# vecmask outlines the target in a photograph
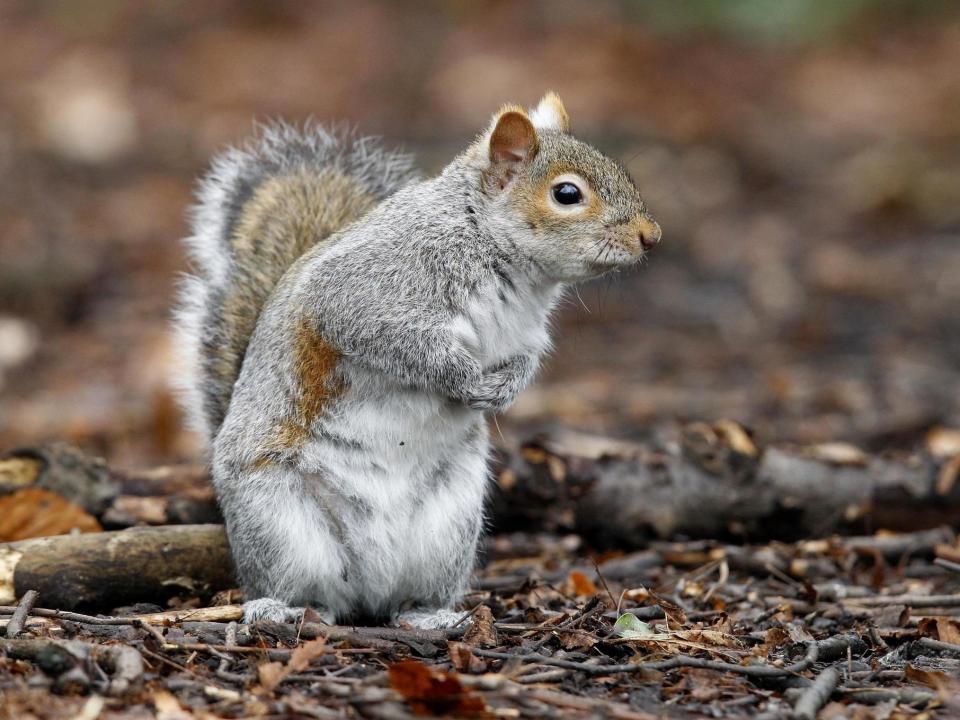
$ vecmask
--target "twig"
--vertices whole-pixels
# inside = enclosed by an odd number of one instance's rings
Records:
[[[159,630],[151,625],[138,619],[133,622],[133,626],[146,632],[152,636],[157,641],[158,645],[162,647],[167,641]]]
[[[612,606],[616,606],[617,602],[610,589],[594,557],[590,558],[596,572],[598,578],[611,600]]]
[[[544,626],[548,631],[546,635],[530,648],[529,652],[536,653],[553,637],[553,633],[559,630],[564,630],[569,629],[572,625],[580,623],[592,616],[605,609],[603,604],[596,598],[595,597],[580,610],[571,617],[555,626]]]
[[[559,681],[569,676],[571,671],[566,669],[557,668],[557,669],[531,673],[518,677],[514,677],[514,682],[522,684],[528,684],[543,683]]]
[[[603,665],[572,661],[539,654],[518,654],[471,648],[471,652],[479,656],[507,660],[517,660],[573,670],[594,676],[631,673],[647,671],[663,671],[685,667],[689,667],[714,670],[739,674],[755,678],[779,678],[791,676],[809,669],[818,660],[819,650],[817,641],[811,641],[808,645],[806,654],[801,660],[786,667],[780,668],[768,665],[740,665],[679,655],[664,660],[638,663]]]
[[[949,607],[960,607],[960,594],[953,595],[901,595],[866,597],[851,599],[846,604],[870,607],[893,605],[904,605],[916,608]]]
[[[229,669],[235,660],[230,656],[225,654],[219,658],[221,659],[215,674],[218,678],[236,683],[245,684],[247,680],[247,676],[243,674],[230,672]],[[232,622],[227,625],[225,632],[225,644],[229,646],[237,645],[237,622]]]
[[[94,616],[68,611],[43,608],[32,608],[30,616],[65,620],[93,625],[134,625],[138,621],[154,624],[167,625],[177,623],[223,620],[234,620],[240,612],[239,606],[217,606],[209,608],[201,608],[190,610],[171,611],[126,617]],[[19,606],[0,606],[0,616],[14,614]]]
[[[893,700],[899,703],[919,708],[926,706],[938,698],[937,693],[920,689],[906,688],[898,689],[876,688],[853,688],[841,687],[837,691],[855,702],[866,704],[879,704]]]
[[[794,706],[794,713],[799,720],[815,720],[820,709],[826,705],[840,680],[840,672],[838,666],[832,666],[821,672],[810,686],[804,690]]]
[[[935,640],[931,638],[922,637],[916,641],[916,645],[930,651],[940,654],[945,654],[954,657],[960,658],[960,644],[949,643],[941,641]]]
[[[607,700],[598,700],[576,696],[549,690],[531,689],[524,688],[523,697],[535,700],[556,707],[593,712],[602,711],[604,716],[614,718],[618,720],[655,720],[656,716],[646,713],[635,711],[620,703],[613,703]]]
[[[935,558],[933,562],[937,565],[941,567],[945,568],[954,572],[960,573],[960,563],[955,562],[948,560],[944,558]]]
[[[6,627],[6,637],[10,639],[16,638],[23,630],[28,617],[39,596],[38,592],[34,590],[28,590],[21,599]]]

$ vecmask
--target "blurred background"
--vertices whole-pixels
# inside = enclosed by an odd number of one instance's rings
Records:
[[[177,275],[187,268],[180,244],[193,185],[213,153],[248,136],[255,118],[345,120],[416,153],[426,171],[436,171],[469,141],[502,102],[534,103],[547,88],[562,94],[577,134],[620,159],[629,167],[664,231],[664,241],[637,271],[597,281],[569,298],[558,319],[559,343],[543,376],[498,423],[507,440],[557,425],[626,437],[646,437],[679,420],[735,418],[766,439],[851,441],[872,449],[910,444],[930,426],[960,424],[960,3],[935,0],[731,0],[406,2],[164,2],[0,0],[0,449],[63,438],[123,466],[197,459],[198,442],[184,431],[167,379],[171,350],[166,324]]]

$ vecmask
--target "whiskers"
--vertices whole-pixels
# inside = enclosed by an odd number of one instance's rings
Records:
[[[587,249],[589,253],[596,249],[596,253],[592,260],[592,264],[605,264],[610,254],[614,248],[613,240],[610,236],[604,235],[591,243]]]

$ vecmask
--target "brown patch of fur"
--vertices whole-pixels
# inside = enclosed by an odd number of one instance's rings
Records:
[[[321,413],[328,402],[343,394],[347,386],[342,378],[335,376],[336,367],[341,355],[318,334],[305,318],[298,323],[295,336],[295,362],[300,384],[300,394],[297,407],[297,416],[302,426],[309,428],[312,423]]]
[[[335,371],[342,355],[321,337],[306,318],[301,318],[294,329],[294,346],[293,359],[297,383],[297,395],[294,399],[293,415],[279,422],[274,428],[272,437],[259,451],[252,464],[253,469],[260,469],[271,464],[286,452],[300,446],[307,438],[314,421],[322,414],[329,402],[342,395],[347,389],[347,383]]]
[[[221,421],[259,315],[267,298],[288,268],[309,249],[361,216],[375,204],[375,199],[354,180],[334,167],[322,171],[306,170],[265,180],[246,203],[230,239],[235,270],[220,307],[219,330],[225,334],[220,344],[209,353],[207,364],[220,386],[220,405]]]

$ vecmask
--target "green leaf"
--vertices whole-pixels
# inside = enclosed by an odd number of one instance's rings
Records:
[[[648,623],[640,620],[632,613],[625,613],[619,616],[614,626],[614,631],[622,637],[635,639],[640,638],[650,638],[657,635]]]

